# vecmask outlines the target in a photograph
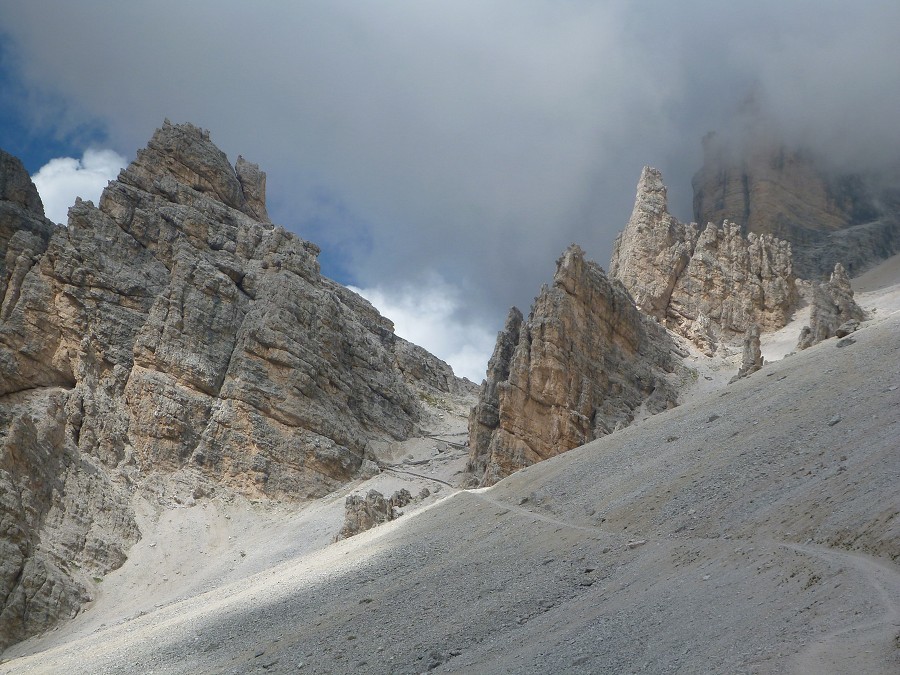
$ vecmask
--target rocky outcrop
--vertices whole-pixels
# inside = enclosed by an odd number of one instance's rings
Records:
[[[763,365],[763,358],[761,350],[760,335],[760,329],[757,324],[753,324],[748,329],[744,336],[743,342],[742,361],[737,374],[732,378],[731,382],[747,376],[761,369]]]
[[[736,223],[744,233],[769,234],[792,243],[795,273],[803,278],[820,279],[840,260],[853,272],[859,272],[867,266],[900,250],[900,205],[895,184],[891,190],[873,190],[861,176],[853,174],[840,175],[828,170],[809,153],[789,149],[758,129],[749,132],[751,140],[739,149],[732,148],[713,133],[703,140],[704,164],[693,179],[694,197],[694,218],[699,222],[720,222],[726,218]]]
[[[675,347],[663,328],[640,312],[620,284],[612,283],[598,265],[585,259],[583,250],[572,245],[557,262],[557,269],[552,286],[543,288],[525,322],[517,309],[511,312],[497,342],[480,398],[469,419],[470,469],[479,485],[489,485],[514,471],[576,447],[632,422],[641,409],[654,413],[676,405],[676,388],[671,381],[680,364],[670,351]]]
[[[131,508],[133,494],[176,474],[203,495],[230,489],[252,497],[303,499],[324,495],[364,470],[370,442],[407,438],[421,417],[420,392],[464,387],[444,362],[394,336],[392,324],[363,299],[320,275],[317,247],[270,223],[265,206],[265,174],[241,157],[234,168],[201,128],[166,123],[103,193],[98,207],[80,200],[70,209],[68,227],[55,226],[42,217],[40,201],[20,162],[0,155],[0,298],[0,548],[0,648],[73,613],[91,593],[92,579],[121,564],[139,534]]]
[[[866,318],[864,310],[855,302],[850,280],[842,265],[837,263],[828,282],[813,282],[811,288],[810,325],[802,328],[797,347],[802,350],[834,336],[842,337],[851,332]]]
[[[396,492],[388,500],[382,493],[372,488],[364,497],[354,494],[347,497],[345,501],[345,522],[335,540],[345,539],[397,518],[400,514],[399,509],[413,501],[412,497],[408,490],[402,489]]]
[[[786,326],[798,300],[793,273],[790,245],[769,235],[752,234],[744,239],[738,226],[725,221],[721,228],[709,224],[700,232],[695,224],[682,224],[667,212],[666,187],[659,170],[645,166],[639,182],[633,213],[625,229],[616,239],[609,274],[622,282],[641,310],[710,353],[721,339],[732,340],[756,323],[766,331]]]
[[[0,150],[0,320],[4,317],[17,302],[25,276],[46,248],[49,239],[57,227],[44,216],[43,205],[35,187],[19,159]]]

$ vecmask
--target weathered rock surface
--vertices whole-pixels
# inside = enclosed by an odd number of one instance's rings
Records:
[[[802,328],[798,344],[798,349],[804,349],[834,336],[843,337],[857,329],[860,322],[866,319],[864,310],[856,303],[848,275],[842,265],[837,263],[828,282],[813,282],[811,286],[811,296],[810,325]]]
[[[382,493],[372,488],[364,497],[354,494],[347,497],[345,501],[345,522],[336,538],[338,540],[347,538],[363,532],[383,523],[393,520],[400,515],[397,509],[401,508],[412,501],[412,497],[408,490],[403,489],[396,492],[388,500]]]
[[[47,242],[56,228],[54,224],[44,217],[43,205],[35,187],[19,159],[0,150],[0,320],[15,306],[25,276],[46,248]]]
[[[543,288],[525,322],[517,309],[510,312],[504,330],[500,333],[478,404],[474,408],[469,420],[470,468],[480,485],[489,485],[514,471],[579,446],[631,422],[641,407],[655,413],[676,405],[676,388],[670,380],[680,364],[670,351],[675,347],[664,329],[639,311],[621,285],[612,282],[598,265],[585,259],[582,249],[572,245],[558,261],[553,286]]]
[[[0,156],[0,491],[0,649],[75,612],[90,592],[91,579],[123,563],[128,548],[139,536],[131,506],[133,494],[175,472],[205,495],[220,488],[254,496],[299,499],[322,496],[363,470],[369,442],[407,438],[422,415],[420,392],[472,386],[455,378],[448,365],[394,335],[392,324],[361,297],[320,276],[317,247],[270,223],[265,206],[265,174],[241,157],[234,168],[199,127],[166,123],[104,192],[98,207],[79,200],[69,211],[69,227],[58,227],[43,218],[40,199],[20,163],[6,154]]]
[[[744,336],[743,343],[742,362],[738,372],[731,382],[747,376],[761,369],[763,365],[763,358],[761,350],[760,335],[760,329],[757,324],[753,324],[748,329]]]
[[[788,322],[798,300],[793,273],[790,244],[766,234],[743,237],[739,227],[725,220],[721,228],[709,224],[700,232],[695,224],[682,224],[667,212],[666,186],[658,169],[645,167],[639,180],[633,213],[624,230],[616,239],[609,274],[623,283],[640,309],[711,354],[721,339],[732,340],[756,323],[765,331],[781,328]]]
[[[727,218],[738,224],[744,233],[771,234],[792,244],[795,274],[804,278],[818,279],[829,272],[838,261],[843,261],[853,273],[900,250],[900,203],[896,187],[886,190],[873,190],[860,175],[838,175],[826,170],[811,154],[789,148],[757,130],[741,152],[730,148],[714,134],[708,135],[703,141],[704,165],[693,178],[694,196],[694,218],[699,222],[720,222]]]
[[[524,318],[519,308],[511,307],[503,329],[498,335],[494,350],[488,364],[486,376],[477,402],[471,411],[468,425],[470,456],[466,469],[479,478],[483,476],[491,460],[491,438],[500,424],[500,402],[501,386],[509,380],[512,361],[519,339]]]

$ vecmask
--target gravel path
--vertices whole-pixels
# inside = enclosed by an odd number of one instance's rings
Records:
[[[841,552],[825,548],[792,544],[782,544],[788,548],[852,568],[862,579],[873,587],[880,597],[884,613],[873,612],[874,616],[861,616],[858,622],[832,630],[816,639],[798,655],[794,668],[797,673],[804,675],[822,675],[855,672],[878,672],[881,664],[899,661],[896,651],[900,648],[896,641],[900,634],[900,572],[895,568],[869,556],[850,552]]]

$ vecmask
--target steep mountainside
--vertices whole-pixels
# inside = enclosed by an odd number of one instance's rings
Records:
[[[888,189],[873,188],[863,177],[853,174],[838,175],[827,170],[808,153],[790,149],[757,131],[743,152],[735,152],[711,133],[703,140],[704,163],[693,179],[695,221],[702,223],[730,220],[738,224],[744,233],[771,234],[792,244],[797,276],[817,280],[828,274],[839,261],[853,274],[900,250],[900,184]]]
[[[663,328],[641,313],[621,286],[610,281],[598,265],[585,259],[582,249],[572,245],[557,262],[557,268],[552,287],[543,287],[526,321],[514,307],[498,339],[478,403],[471,413],[469,430],[470,468],[481,485],[490,485],[514,471],[586,443],[632,421],[642,405],[652,414],[676,405],[679,361],[672,353],[675,345]]]
[[[408,438],[421,418],[420,390],[452,391],[464,386],[444,362],[394,336],[392,324],[360,297],[321,276],[315,246],[270,223],[265,207],[265,174],[239,156],[234,168],[202,129],[166,122],[132,163],[105,190],[98,206],[79,201],[70,209],[68,227],[55,227],[43,218],[39,197],[20,163],[4,154],[0,159],[0,423],[0,648],[52,624],[57,617],[71,615],[90,594],[91,580],[120,565],[139,535],[132,504],[133,494],[152,494],[184,503],[219,490],[290,500],[320,497],[356,476],[378,470],[366,456],[370,442]]]

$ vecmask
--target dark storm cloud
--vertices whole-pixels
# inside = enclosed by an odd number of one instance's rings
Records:
[[[883,2],[628,2],[534,0],[423,2],[329,2],[299,3],[226,2],[70,3],[1,2],[6,30],[20,58],[25,82],[68,103],[59,125],[105,120],[114,149],[131,157],[165,117],[202,125],[233,159],[239,151],[269,173],[270,212],[277,221],[335,253],[323,258],[343,280],[388,293],[440,278],[470,300],[456,305],[454,321],[495,330],[512,302],[525,307],[552,273],[555,257],[574,240],[605,266],[614,236],[627,219],[641,165],[654,164],[664,171],[673,208],[682,220],[690,217],[690,179],[700,162],[700,137],[710,129],[737,130],[734,113],[750,92],[755,92],[769,122],[789,140],[806,143],[848,165],[870,165],[897,157],[896,113],[900,106],[900,4]]]

